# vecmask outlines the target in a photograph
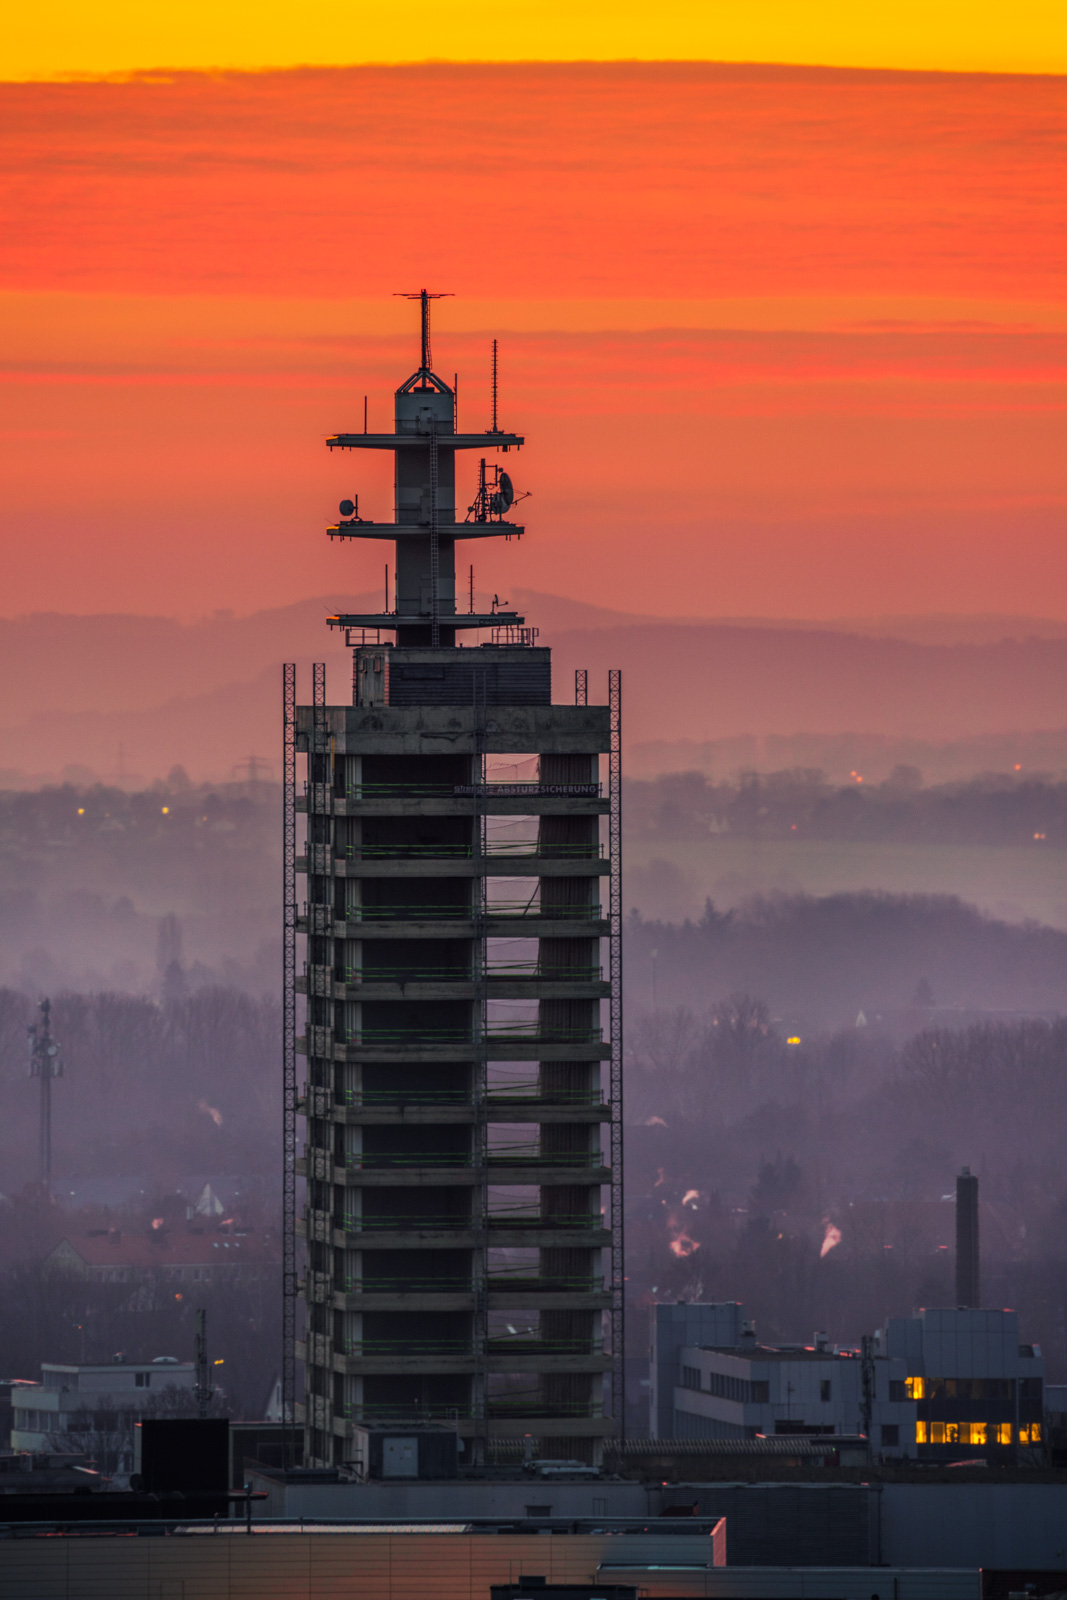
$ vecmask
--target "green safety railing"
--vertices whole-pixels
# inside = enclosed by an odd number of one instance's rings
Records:
[[[354,1046],[368,1045],[411,1046],[446,1044],[481,1045],[486,1039],[498,1042],[513,1041],[539,1043],[588,1044],[601,1043],[602,1028],[544,1028],[537,1022],[495,1022],[491,1020],[483,1030],[461,1029],[424,1029],[410,1028],[345,1030],[341,1042]]]
[[[442,982],[470,983],[477,981],[479,976],[472,968],[446,967],[402,968],[344,968],[344,981],[351,984]],[[527,962],[499,963],[485,967],[484,976],[487,982],[525,980],[549,982],[590,982],[603,981],[603,968],[598,965],[549,967],[532,960]]]
[[[491,1018],[481,1030],[468,1027],[366,1027],[345,1029],[342,1041],[348,1045],[478,1045],[488,1038],[496,1040],[532,1040],[550,1045],[599,1045],[604,1031],[598,1027],[543,1027],[537,1021],[523,1022],[495,1021]]]
[[[362,1294],[421,1293],[469,1294],[473,1292],[472,1281],[435,1278],[401,1277],[367,1279],[347,1276],[344,1281],[345,1292]]]
[[[352,1421],[392,1421],[401,1419],[416,1423],[421,1420],[443,1419],[447,1420],[472,1419],[475,1414],[473,1409],[446,1405],[420,1404],[404,1407],[395,1404],[370,1404],[347,1403],[343,1409],[344,1419]]]
[[[539,798],[537,791],[549,788],[568,788],[579,787],[586,792],[582,797],[589,797],[588,792],[594,788],[594,784],[566,785],[550,785],[539,779],[490,779],[465,784],[450,783],[424,784],[390,782],[382,783],[361,782],[347,787],[346,797],[352,799],[368,798],[373,799],[397,797],[476,798],[485,791],[500,789],[526,791],[531,798]],[[602,785],[595,783],[596,795],[602,795]]]
[[[345,1091],[344,1104],[355,1109],[395,1106],[450,1106],[473,1107],[480,1101],[469,1089],[408,1089],[397,1087],[378,1090],[350,1089]],[[489,1088],[484,1103],[495,1108],[518,1105],[573,1106],[589,1106],[605,1104],[603,1090],[564,1092],[542,1092],[535,1081],[527,1084]]]
[[[432,1213],[428,1214],[405,1214],[392,1217],[377,1216],[358,1218],[346,1217],[343,1230],[349,1235],[367,1232],[420,1231],[426,1230],[463,1232],[472,1230],[476,1225],[474,1219]]]
[[[436,1151],[414,1152],[364,1151],[347,1153],[345,1165],[350,1171],[375,1167],[411,1168],[426,1167],[468,1168],[477,1164],[473,1152]],[[537,1146],[495,1146],[487,1152],[487,1166],[532,1166],[564,1168],[579,1170],[600,1168],[606,1164],[601,1152],[544,1152]]]
[[[453,1090],[395,1089],[369,1090],[350,1089],[345,1092],[345,1105],[352,1108],[423,1105],[430,1106],[469,1106],[474,1104],[474,1099],[470,1091],[459,1089]]]
[[[491,839],[476,853],[486,857],[532,856],[548,859],[578,859],[598,860],[603,858],[604,848],[600,842],[579,842],[546,843],[535,837],[518,840]],[[441,843],[432,844],[349,844],[345,849],[345,860],[461,859],[474,859],[476,852],[472,843]]]
[[[506,1230],[527,1228],[539,1230],[564,1229],[603,1230],[607,1224],[602,1216],[585,1213],[561,1213],[555,1214],[494,1212],[487,1217],[487,1225],[490,1230],[495,1228]]]
[[[536,1080],[527,1083],[490,1086],[486,1095],[488,1105],[497,1107],[518,1102],[524,1105],[530,1103],[548,1106],[588,1106],[605,1104],[604,1093],[601,1089],[574,1091],[545,1091]]]
[[[601,1152],[546,1152],[537,1145],[506,1146],[497,1144],[488,1150],[487,1159],[489,1165],[530,1165],[574,1168],[579,1169],[602,1167],[605,1163]]]
[[[576,1354],[581,1355],[598,1355],[603,1353],[603,1343],[602,1339],[584,1340],[543,1340],[518,1334],[514,1336],[490,1334],[487,1342],[489,1353],[504,1355]]]
[[[490,1270],[487,1280],[488,1289],[522,1290],[522,1292],[566,1292],[599,1293],[603,1291],[603,1277],[591,1275],[546,1275],[521,1271],[515,1267],[496,1271]]]
[[[390,1340],[346,1340],[345,1349],[346,1355],[357,1357],[386,1358],[392,1356],[431,1356],[436,1355],[454,1358],[472,1358],[476,1350],[472,1340],[426,1339],[422,1340],[394,1339]]]
[[[493,900],[483,908],[479,906],[477,914],[490,921],[498,918],[537,920],[574,920],[603,921],[602,909],[599,903],[576,905],[569,904],[544,907],[529,900]],[[363,904],[346,907],[343,920],[350,922],[395,920],[439,920],[472,921],[475,915],[474,905],[434,904],[380,906]]]
[[[346,1166],[351,1170],[374,1168],[444,1168],[467,1169],[477,1164],[473,1152],[444,1151],[400,1152],[378,1151],[351,1152],[346,1159]]]
[[[527,1417],[547,1420],[557,1418],[597,1418],[603,1415],[602,1404],[595,1402],[564,1402],[547,1405],[541,1400],[539,1391],[535,1391],[528,1399],[517,1396],[512,1399],[498,1399],[490,1397],[487,1403],[487,1414],[490,1419]]]

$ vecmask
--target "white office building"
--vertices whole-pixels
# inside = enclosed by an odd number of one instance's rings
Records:
[[[195,1389],[195,1366],[167,1356],[145,1363],[127,1363],[122,1357],[105,1364],[77,1365],[42,1363],[40,1384],[22,1387],[13,1398],[12,1449],[19,1452],[82,1451],[100,1470],[120,1480],[132,1471],[134,1427],[144,1415],[189,1414],[192,1408],[184,1397]]]
[[[650,1372],[652,1434],[657,1438],[720,1439],[783,1435],[868,1435],[874,1454],[949,1462],[973,1458],[1007,1461],[1042,1444],[1043,1365],[1039,1348],[1019,1343],[1017,1314],[1010,1311],[924,1309],[912,1318],[894,1318],[862,1348],[835,1346],[819,1332],[808,1345],[761,1346],[738,1304],[658,1305],[653,1308]]]

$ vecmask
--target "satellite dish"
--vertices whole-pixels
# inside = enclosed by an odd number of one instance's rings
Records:
[[[512,481],[506,472],[500,471],[498,479],[497,492],[503,503],[503,509],[506,510],[510,508],[514,500],[514,489]]]
[[[345,499],[340,502],[339,511],[342,516],[348,517],[352,516],[355,510],[355,505],[353,501],[349,499]]]

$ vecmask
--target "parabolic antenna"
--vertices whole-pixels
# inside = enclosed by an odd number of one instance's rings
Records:
[[[498,476],[497,486],[490,499],[490,509],[493,515],[503,516],[514,502],[514,489],[512,481],[507,473],[501,471]]]
[[[339,511],[342,516],[349,517],[355,512],[355,506],[352,500],[346,499],[340,502]]]

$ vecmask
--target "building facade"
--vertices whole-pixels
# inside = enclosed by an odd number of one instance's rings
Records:
[[[307,849],[292,864],[307,885],[298,907],[294,880],[287,881],[288,1027],[295,1027],[295,992],[306,994],[304,1146],[295,1166],[305,1180],[304,1338],[293,1347],[304,1365],[305,1462],[326,1467],[351,1458],[353,1427],[403,1419],[453,1422],[464,1462],[485,1461],[532,1438],[543,1455],[595,1461],[621,1410],[621,1133],[619,991],[619,675],[613,675],[608,704],[590,704],[581,673],[569,704],[553,701],[550,654],[518,615],[495,608],[485,614],[456,607],[456,554],[461,541],[523,534],[507,517],[515,489],[495,457],[523,445],[516,433],[457,431],[455,392],[430,367],[428,298],[424,294],[421,368],[396,391],[393,433],[334,435],[330,448],[386,450],[394,455],[395,521],[365,522],[349,500],[330,536],[395,542],[394,603],[383,612],[331,618],[353,649],[352,704],[328,705],[319,669],[312,705],[289,704],[287,762],[290,803],[307,812]],[[457,515],[456,464],[460,451],[480,460],[465,521]],[[307,792],[295,797],[295,753],[307,753]],[[306,936],[304,971],[296,973],[295,935]]]
[[[183,1399],[196,1388],[195,1366],[162,1356],[146,1363],[128,1363],[121,1357],[110,1363],[81,1365],[42,1363],[40,1385],[27,1386],[13,1397],[12,1450],[36,1452],[81,1450],[105,1472],[120,1479],[132,1470],[134,1458],[134,1428],[143,1416],[165,1414],[170,1408],[187,1415],[191,1404]]]
[[[975,1459],[1009,1463],[1043,1448],[1043,1364],[1039,1348],[1019,1342],[1016,1312],[965,1309],[923,1310],[913,1317],[889,1319],[884,1329],[857,1348],[837,1348],[819,1333],[810,1346],[761,1346],[737,1306],[658,1306],[653,1308],[652,1379],[654,1436],[662,1438],[740,1438],[792,1434],[867,1435],[873,1454],[947,1463]],[[728,1344],[712,1345],[705,1333],[709,1320],[741,1333]]]

